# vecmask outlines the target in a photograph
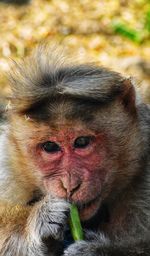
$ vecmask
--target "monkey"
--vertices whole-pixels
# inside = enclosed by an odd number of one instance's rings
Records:
[[[39,46],[31,55],[15,65],[10,73],[11,94],[5,120],[1,126],[0,147],[0,256],[55,256],[59,255],[70,256],[128,256],[148,256],[150,249],[150,162],[149,158],[150,148],[150,108],[137,95],[135,87],[131,79],[109,69],[90,63],[81,64],[70,62],[62,58],[59,50],[53,50],[48,46]],[[71,202],[77,205],[84,233],[84,240],[71,242],[66,246],[65,241],[69,226],[68,221]]]

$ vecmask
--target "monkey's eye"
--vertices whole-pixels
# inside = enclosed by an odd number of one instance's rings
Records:
[[[49,153],[53,153],[57,152],[61,150],[60,146],[56,143],[54,142],[48,141],[42,144],[42,148],[45,152]]]
[[[90,143],[92,139],[92,137],[90,136],[80,136],[82,137],[78,137],[74,142],[74,148],[83,148],[87,147]]]

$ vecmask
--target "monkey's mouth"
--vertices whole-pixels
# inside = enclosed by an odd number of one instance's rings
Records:
[[[101,204],[101,199],[99,195],[98,197],[97,197],[89,202],[88,203],[78,204],[77,205],[79,210],[80,218],[83,222],[84,221],[88,220],[94,216],[99,209]]]

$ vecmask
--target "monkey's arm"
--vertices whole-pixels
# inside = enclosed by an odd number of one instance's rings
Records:
[[[65,256],[77,256],[75,255],[82,256],[149,256],[150,250],[150,232],[142,233],[137,233],[136,235],[124,234],[124,232],[122,229],[122,236],[117,236],[114,238],[110,238],[102,233],[91,233],[91,234],[87,232],[85,241],[78,241],[71,245],[65,250],[64,255]]]
[[[142,221],[140,218],[140,214],[135,216],[133,212],[133,214],[131,222],[125,225],[128,228],[121,227],[117,235],[110,236],[107,234],[105,234],[100,231],[98,232],[92,232],[87,230],[85,233],[85,241],[78,241],[68,247],[64,252],[64,256],[77,256],[75,255],[82,256],[149,256],[150,248],[150,231],[148,230],[149,222],[144,215]],[[145,226],[144,223],[148,223]],[[130,216],[129,218],[128,220],[130,220]],[[119,226],[119,221],[118,224]]]
[[[0,256],[44,256],[49,255],[51,256],[60,255],[61,247],[60,241],[62,240],[63,236],[64,227],[66,223],[67,215],[69,208],[68,204],[63,200],[51,198],[48,196],[41,201],[36,204],[32,207],[26,207],[19,205],[14,206],[6,204],[0,204]]]
[[[94,235],[96,239],[89,241],[79,241],[70,246],[66,251],[65,250],[64,256],[77,256],[75,255],[82,256],[149,256],[150,248],[150,239],[145,237],[137,239],[136,239],[132,237],[128,237],[126,240],[117,238],[114,242],[108,239],[103,235],[98,234],[100,235]]]

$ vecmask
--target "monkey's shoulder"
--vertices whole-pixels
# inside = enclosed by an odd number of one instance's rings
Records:
[[[25,190],[23,186],[15,175],[14,171],[11,165],[11,157],[8,153],[9,142],[8,139],[8,127],[4,125],[5,126],[1,126],[0,131],[0,200],[7,202],[16,203],[23,203],[28,201],[29,200],[27,197],[28,194]],[[12,196],[13,194],[13,198]]]

